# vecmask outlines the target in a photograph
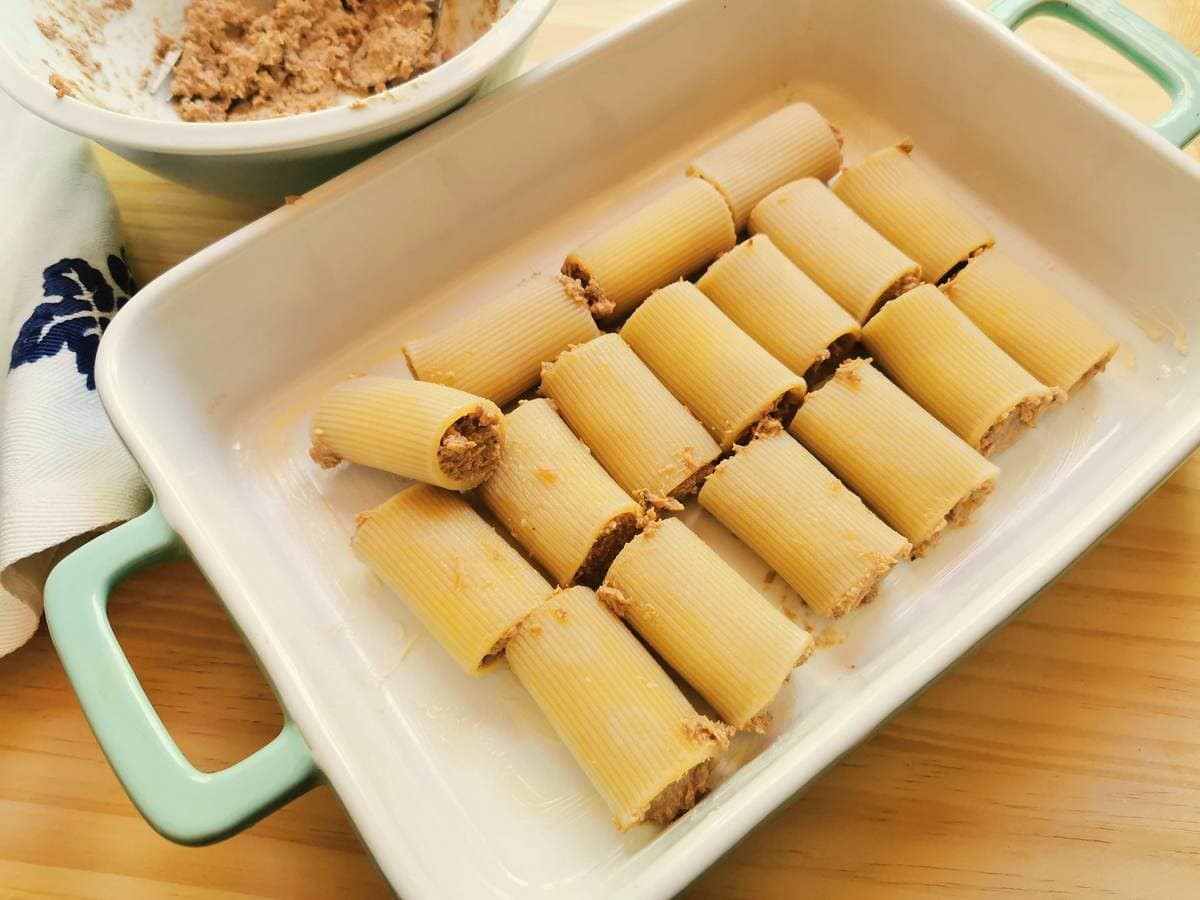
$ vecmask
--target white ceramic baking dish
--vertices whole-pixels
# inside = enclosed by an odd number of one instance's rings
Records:
[[[134,800],[157,828],[180,841],[208,841],[239,827],[323,776],[335,788],[391,885],[405,897],[666,897],[681,888],[1059,574],[1170,472],[1200,443],[1200,375],[1169,341],[1152,342],[1135,317],[1177,318],[1181,334],[1200,325],[1200,167],[1154,132],[1097,99],[1021,44],[997,20],[953,0],[911,0],[905,3],[693,0],[676,3],[536,71],[194,257],[144,289],[108,329],[96,374],[106,408],[152,484],[157,508],[81,549],[52,575],[47,606],[54,638],[101,742]],[[400,340],[453,318],[535,270],[555,270],[571,245],[679,177],[690,154],[793,98],[809,99],[843,128],[849,160],[908,133],[937,179],[993,228],[1003,246],[1099,319],[1124,345],[1110,371],[1000,459],[999,490],[970,527],[951,533],[927,558],[898,568],[875,603],[835,625],[842,638],[798,671],[777,704],[770,734],[737,739],[712,794],[673,826],[618,833],[599,799],[508,671],[473,680],[465,676],[350,554],[352,516],[398,489],[396,478],[351,467],[323,473],[306,459],[306,418],[321,390],[354,369],[403,373]],[[274,743],[231,770],[206,776],[188,766],[158,722],[113,639],[102,611],[112,582],[185,546],[206,573],[275,685],[290,722]],[[720,527],[691,508],[685,517],[772,599],[797,612],[796,599]],[[1171,127],[1194,111],[1184,89]]]

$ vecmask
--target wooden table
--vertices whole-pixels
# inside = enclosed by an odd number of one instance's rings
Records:
[[[1173,897],[1194,895],[1200,880],[1200,463],[1195,457],[1054,588],[709,872],[690,892],[696,898],[870,897],[1076,894]],[[373,897],[389,894],[334,796],[319,788],[241,835],[208,849],[184,849],[157,837],[133,809],[94,742],[43,628],[29,646],[0,662],[0,896]],[[233,763],[272,738],[281,714],[262,676],[204,581],[190,564],[174,562],[123,585],[110,608],[117,633],[169,730],[195,765],[212,769]],[[99,157],[116,193],[135,274],[142,283],[267,209],[210,197],[164,182],[102,152]],[[1092,86],[1143,119],[1150,119],[1167,105],[1162,91],[1105,48],[1057,23],[1037,22],[1021,32]],[[597,31],[653,5],[649,0],[561,0],[538,36],[530,64],[567,49]],[[1200,0],[1142,0],[1129,4],[1163,26],[1183,23]]]

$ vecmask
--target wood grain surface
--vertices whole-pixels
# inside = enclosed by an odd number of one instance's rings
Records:
[[[1051,590],[705,875],[688,893],[695,898],[1050,896],[1195,897],[1200,880],[1200,462],[1195,457]],[[0,897],[382,897],[390,894],[330,790],[319,788],[237,837],[206,849],[182,849],[157,836],[132,808],[91,735],[43,628],[30,645],[0,662]],[[230,765],[273,737],[282,720],[273,696],[221,607],[193,565],[173,562],[124,584],[110,608],[117,634],[167,726],[191,761],[208,770]],[[143,282],[267,210],[174,186],[98,150],[116,194],[135,274]],[[1056,23],[1034,22],[1020,33],[1094,88],[1142,119],[1153,119],[1167,104],[1159,88],[1095,41]],[[646,0],[560,0],[535,43],[531,65],[655,4]],[[1200,0],[1126,0],[1139,12],[1200,49]]]

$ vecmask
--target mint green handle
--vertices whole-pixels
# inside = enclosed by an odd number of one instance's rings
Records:
[[[137,808],[152,826],[164,836],[183,844],[201,844],[219,840],[244,828],[314,785],[319,774],[308,747],[290,720],[275,739],[248,758],[221,772],[201,773],[188,762],[169,735],[134,674],[112,630],[106,612],[110,591],[123,579],[147,567],[186,555],[185,547],[154,504],[146,513],[97,537],[69,555],[54,568],[45,586],[45,612],[51,636],[88,720],[108,760]]]
[[[1150,126],[1177,147],[1183,147],[1200,133],[1200,60],[1170,36],[1114,0],[998,0],[986,10],[1008,27],[1014,29],[1031,17],[1042,15],[1053,16],[1085,30],[1135,64],[1164,88],[1172,99],[1172,108]]]

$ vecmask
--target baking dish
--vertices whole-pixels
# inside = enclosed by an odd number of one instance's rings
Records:
[[[1004,24],[957,1],[918,0],[908,3],[689,0],[672,4],[516,82],[201,253],[148,286],[110,326],[96,370],[104,405],[155,489],[155,508],[78,550],[52,573],[46,606],[55,643],[101,743],[130,794],[154,827],[178,841],[211,841],[252,821],[321,777],[333,785],[392,886],[404,896],[669,897],[1049,583],[1200,444],[1200,377],[1170,342],[1152,342],[1134,316],[1171,316],[1181,335],[1198,325],[1195,285],[1200,282],[1200,168],[1160,136],[1094,97],[1013,38]],[[718,788],[671,828],[616,832],[600,801],[508,672],[468,680],[349,553],[352,516],[397,489],[394,477],[354,469],[321,474],[305,458],[307,417],[322,389],[353,369],[402,374],[401,338],[443,322],[534,271],[554,271],[568,248],[679,176],[690,154],[792,98],[809,99],[843,128],[849,160],[907,133],[941,184],[986,221],[1007,251],[1071,297],[1120,338],[1124,348],[1108,373],[1001,458],[998,491],[969,528],[953,532],[926,558],[896,571],[875,603],[836,625],[843,641],[823,650],[791,679],[766,736],[740,736],[718,771]],[[115,580],[186,547],[209,578],[274,684],[289,721],[276,741],[228,771],[201,775],[186,763],[153,713],[107,626],[103,605]],[[1181,50],[1102,1],[1068,6],[1090,28],[1154,63],[1178,103],[1161,127],[1176,142],[1196,131],[1196,63]],[[781,584],[712,521],[689,509],[687,521],[770,597],[795,609]],[[997,10],[1011,25],[1039,4],[1006,2]]]

